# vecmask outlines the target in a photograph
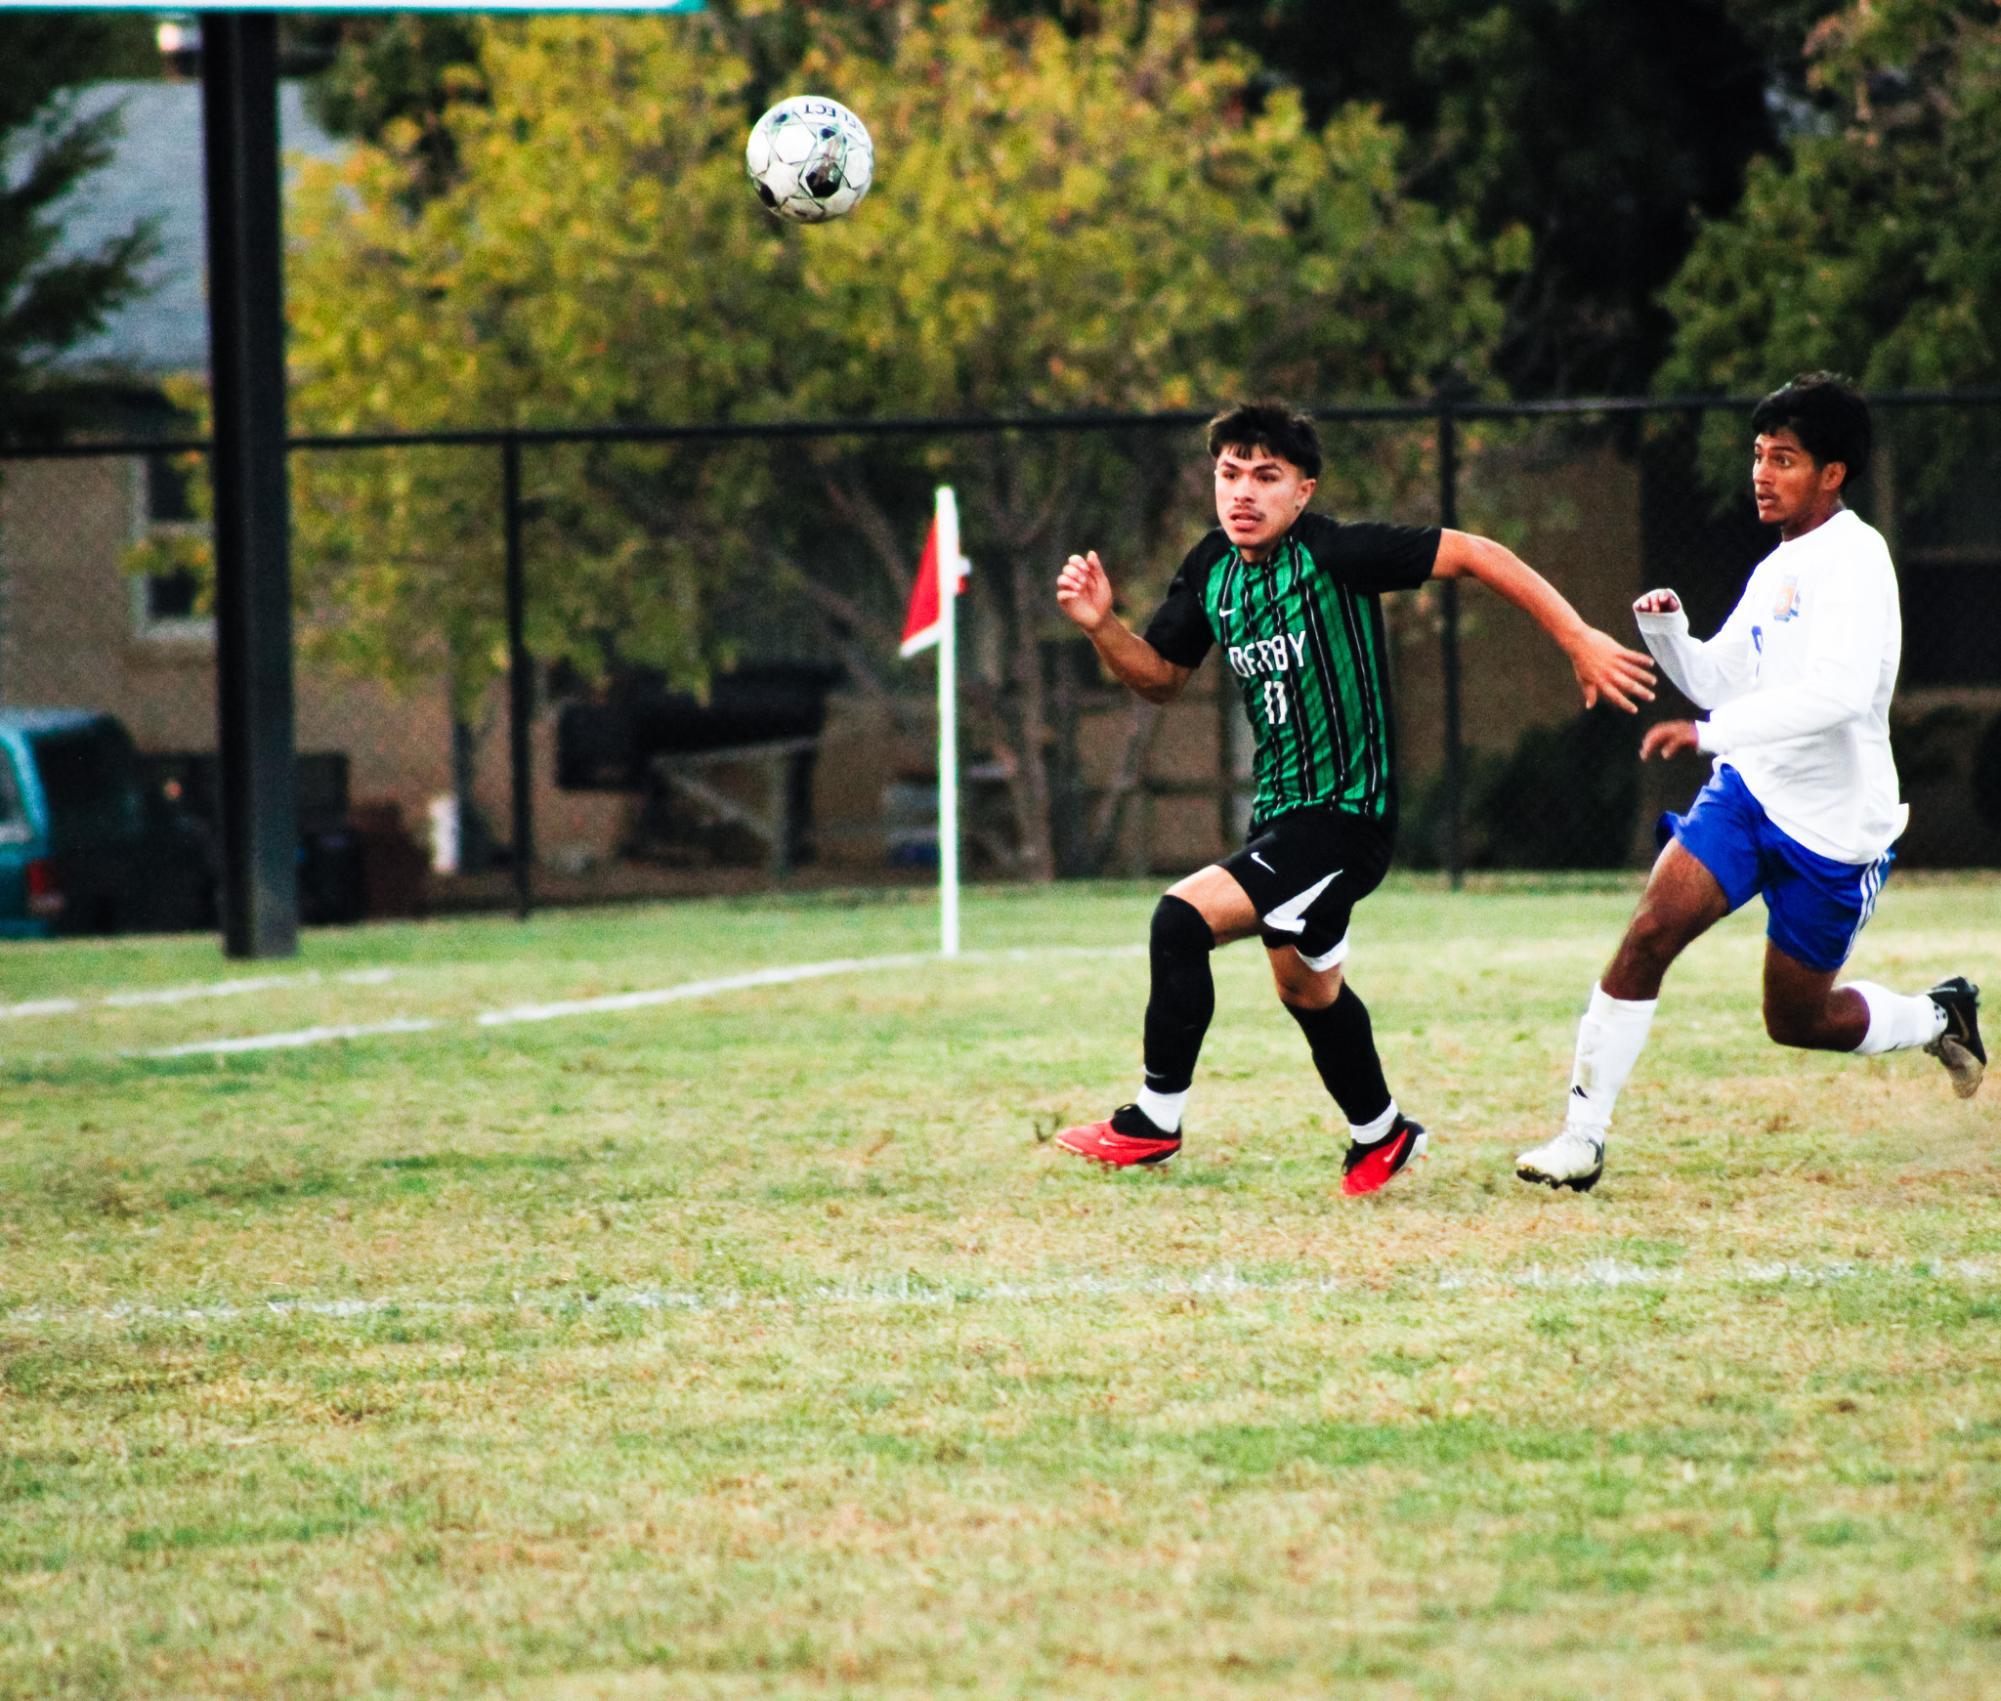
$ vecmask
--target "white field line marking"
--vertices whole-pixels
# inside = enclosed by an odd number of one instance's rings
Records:
[[[477,1014],[472,1020],[480,1027],[495,1027],[649,1008],[741,990],[790,984],[839,975],[919,967],[947,961],[1018,960],[1057,956],[1111,957],[1137,954],[1146,947],[1136,945],[1105,948],[1078,946],[1034,947],[962,954],[959,959],[945,959],[932,952],[831,960],[815,963],[779,966],[737,975],[600,997],[512,1007]],[[190,1042],[144,1052],[145,1057],[167,1059],[201,1055],[227,1055],[278,1049],[293,1049],[337,1041],[435,1030],[447,1025],[442,1018],[414,1018],[373,1024],[316,1027],[277,1033]]]
[[[229,997],[262,991],[320,984],[327,980],[350,985],[378,985],[390,980],[395,971],[386,968],[346,972],[329,977],[313,971],[297,975],[254,977],[205,985],[140,990],[106,996],[101,1002],[112,1007],[177,1004],[202,999]]]
[[[581,1015],[624,1011],[707,997],[731,991],[790,984],[824,977],[869,971],[914,967],[942,960],[934,954],[912,953],[874,958],[851,958],[770,968],[737,975],[648,990],[537,1005],[525,1005],[479,1014],[474,1020],[483,1027],[546,1021]]]
[[[346,985],[380,985],[392,978],[397,971],[389,968],[372,968],[326,976],[317,971],[293,975],[250,977],[211,983],[115,992],[93,999],[63,998],[33,1000],[0,1006],[0,1021],[52,1015],[72,1014],[89,1007],[126,1008],[154,1005],[174,1005],[194,1001],[226,998],[273,990],[320,985],[329,980]]]
[[[197,1055],[223,1055],[305,1047],[345,1040],[431,1031],[441,1025],[436,1018],[405,1018],[370,1024],[330,1025],[285,1032],[192,1043],[161,1048],[145,1053],[148,1057],[168,1059]]]
[[[0,1019],[9,1019],[74,1013],[82,1007],[80,1001],[72,998],[58,998],[29,1001],[0,1007]]]
[[[1244,1276],[1228,1265],[1177,1276],[1127,1278],[1086,1275],[1042,1282],[958,1283],[900,1274],[894,1278],[818,1284],[789,1293],[686,1289],[552,1290],[513,1293],[504,1299],[442,1297],[283,1299],[238,1304],[182,1305],[136,1302],[93,1308],[24,1307],[0,1314],[0,1331],[19,1326],[92,1326],[155,1322],[195,1325],[309,1319],[344,1321],[388,1316],[488,1315],[525,1309],[585,1313],[622,1310],[691,1313],[833,1309],[946,1309],[967,1304],[1038,1305],[1096,1299],[1199,1297],[1251,1301],[1298,1296],[1399,1297],[1329,1277],[1268,1280]],[[1519,1291],[1605,1292],[1630,1287],[1707,1291],[1739,1287],[1822,1286],[1843,1282],[1912,1277],[1932,1283],[1988,1284],[2001,1277],[2001,1264],[1991,1259],[1951,1258],[1908,1261],[1753,1261],[1705,1271],[1594,1260],[1572,1267],[1531,1266],[1501,1271],[1440,1270],[1431,1284],[1436,1292],[1503,1295]]]

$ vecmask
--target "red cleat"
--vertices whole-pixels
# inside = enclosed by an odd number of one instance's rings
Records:
[[[1366,1145],[1352,1143],[1344,1158],[1342,1192],[1352,1197],[1380,1190],[1410,1162],[1425,1155],[1428,1137],[1424,1127],[1400,1115],[1385,1138]]]
[[[1132,1104],[1116,1110],[1112,1118],[1100,1122],[1068,1128],[1055,1136],[1055,1145],[1082,1157],[1112,1167],[1159,1164],[1173,1157],[1181,1148],[1180,1134],[1164,1134]],[[1120,1123],[1141,1132],[1122,1131]]]

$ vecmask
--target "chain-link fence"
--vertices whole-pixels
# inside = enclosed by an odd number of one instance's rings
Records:
[[[936,857],[932,663],[899,661],[896,642],[937,483],[956,487],[973,571],[960,629],[966,856],[975,876],[1182,872],[1235,844],[1248,814],[1249,731],[1212,663],[1173,706],[1149,709],[1112,684],[1053,603],[1054,568],[1071,549],[1099,549],[1133,623],[1144,621],[1187,545],[1213,522],[1198,413],[1138,417],[300,439],[290,455],[303,914],[310,920],[468,903],[918,876]],[[1747,403],[1638,401],[1532,406],[1441,402],[1320,411],[1328,464],[1316,505],[1339,515],[1453,524],[1509,542],[1596,623],[1633,642],[1632,598],[1654,584],[1677,588],[1699,633],[1717,626],[1771,539],[1749,513]],[[113,713],[133,734],[147,783],[197,819],[214,814],[216,724],[203,445],[122,443],[0,453],[0,707],[63,704]],[[1637,762],[1641,726],[1684,709],[1669,688],[1641,718],[1580,710],[1566,663],[1526,617],[1476,588],[1439,584],[1389,600],[1406,867],[1638,868],[1652,855],[1652,820],[1700,784],[1702,761]],[[1905,865],[2001,861],[2001,498],[1990,468],[2001,397],[1877,397],[1879,455],[1854,504],[1889,536],[1904,588],[1905,658],[1893,731],[1912,820]]]

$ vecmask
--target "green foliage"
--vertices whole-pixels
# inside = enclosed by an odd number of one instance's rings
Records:
[[[1311,396],[1330,389],[1407,394],[1465,345],[1478,349],[1497,323],[1480,252],[1455,226],[1399,195],[1397,134],[1365,109],[1344,109],[1316,132],[1289,94],[1246,116],[1241,93],[1254,68],[1240,56],[1204,52],[1193,7],[1158,5],[1137,36],[1106,21],[1075,38],[1046,23],[1011,33],[982,28],[977,5],[941,7],[937,27],[905,36],[893,61],[828,68],[887,138],[880,195],[808,278],[832,324],[856,327],[830,360],[790,339],[780,349],[812,357],[784,383],[790,405],[803,411],[877,409],[891,395],[905,411],[1204,405],[1249,383]]]
[[[727,56],[694,51],[682,20],[550,20],[524,26],[482,25],[482,70],[493,96],[454,99],[444,119],[461,175],[448,189],[414,202],[409,191],[432,174],[429,134],[410,119],[390,121],[383,145],[361,147],[342,167],[309,174],[300,199],[291,287],[294,423],[336,430],[609,421],[708,412],[704,400],[740,394],[760,352],[731,332],[734,270],[716,259],[745,228],[738,146],[740,65]],[[313,641],[357,669],[399,678],[451,661],[462,701],[470,701],[503,664],[498,463],[492,452],[443,449],[302,459],[296,466],[299,590]],[[538,577],[531,640],[539,656],[599,669],[603,631],[628,634],[635,657],[693,670],[708,552],[625,519],[632,454],[541,457],[526,493],[541,512],[582,523],[567,539],[561,572]],[[587,486],[561,474],[582,459],[596,470]],[[730,542],[720,514],[711,544]]]
[[[1991,188],[2001,177],[2001,34],[1992,0],[1878,0],[1848,6],[1826,19],[1810,38],[1809,82],[1828,120],[1795,138],[1788,157],[1758,163],[1737,213],[1709,225],[1663,299],[1678,321],[1674,352],[1658,380],[1665,390],[1763,391],[1802,369],[1829,367],[1850,372],[1870,387],[1954,387],[1996,382],[2001,367],[1992,303],[2001,298],[2001,205]],[[1734,474],[1742,423],[1718,421],[1715,431]]]
[[[1761,60],[1730,22],[1723,0],[1653,0],[1637,7],[1594,0],[1519,0],[1470,8],[1461,0],[1404,0],[1415,29],[1414,69],[1434,116],[1422,131],[1426,152],[1412,167],[1412,189],[1473,218],[1484,232],[1521,226],[1530,251],[1512,288],[1497,362],[1519,394],[1622,393],[1642,386],[1666,348],[1670,324],[1652,299],[1692,240],[1698,217],[1727,211],[1740,192],[1745,162],[1771,141]]]
[[[1263,60],[1273,86],[1296,85],[1316,114],[1344,102],[1373,102],[1409,136],[1402,160],[1403,190],[1468,221],[1485,238],[1518,231],[1523,250],[1505,297],[1506,323],[1494,354],[1497,369],[1519,395],[1622,393],[1644,386],[1665,351],[1671,324],[1653,298],[1686,253],[1699,218],[1724,213],[1737,201],[1746,163],[1774,140],[1763,96],[1784,38],[1762,53],[1730,0],[1520,0],[1472,5],[1452,0],[1206,0],[1202,9]]]
[[[405,13],[343,18],[331,61],[310,90],[317,115],[331,133],[375,140],[396,120],[426,121],[468,85],[461,73],[470,71],[478,48],[477,30],[467,14]]]
[[[13,12],[0,17],[0,60],[9,70],[0,81],[0,403],[15,431],[27,422],[52,422],[61,402],[49,393],[49,367],[64,349],[100,328],[107,315],[139,289],[139,268],[152,250],[152,235],[144,224],[106,240],[92,252],[58,258],[60,206],[109,161],[118,123],[116,112],[79,120],[64,90],[120,67],[129,47],[129,30],[116,19]]]
[[[53,94],[105,76],[135,75],[145,65],[144,28],[140,30],[139,60],[135,66],[134,21],[100,13],[67,16],[43,12],[11,10],[0,18],[0,48],[6,52],[9,74],[0,80],[0,132],[12,132],[43,116]]]
[[[428,167],[416,187],[420,192],[448,182],[457,160],[441,120],[442,109],[456,95],[463,98],[477,91],[477,31],[469,15],[456,13],[398,13],[341,18],[329,66],[307,86],[316,114],[331,134],[378,141],[394,123],[414,124],[419,132],[418,150]]]

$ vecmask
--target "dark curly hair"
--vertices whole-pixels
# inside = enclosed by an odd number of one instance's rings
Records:
[[[1239,404],[1214,417],[1207,429],[1207,449],[1213,458],[1227,448],[1262,449],[1293,464],[1309,479],[1318,479],[1322,464],[1322,452],[1315,423],[1309,414],[1278,400]]]
[[[1845,467],[1844,490],[1853,487],[1866,472],[1874,439],[1868,402],[1850,379],[1832,372],[1818,371],[1800,375],[1761,399],[1750,420],[1754,436],[1789,428],[1812,459],[1822,466],[1839,462]]]

